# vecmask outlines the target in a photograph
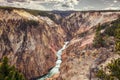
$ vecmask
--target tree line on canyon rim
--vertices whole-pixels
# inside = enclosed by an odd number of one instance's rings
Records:
[[[115,38],[115,42],[114,46],[115,44],[114,50],[114,54],[119,54],[120,56],[120,19],[119,19],[117,20],[116,20],[110,23],[111,24],[107,24],[101,25],[99,24],[96,30],[96,37],[95,35],[93,46],[96,48],[105,47],[109,46],[109,44],[108,46],[106,41],[105,41],[107,37],[113,36]],[[108,63],[108,65],[103,69],[102,65],[101,67],[102,68],[98,70],[96,74],[97,77],[101,80],[120,80],[120,58],[116,59],[115,59],[110,62],[112,63]],[[102,34],[101,30],[105,30]],[[106,70],[108,70],[108,74],[107,72]]]

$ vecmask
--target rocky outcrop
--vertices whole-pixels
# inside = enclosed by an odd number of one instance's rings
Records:
[[[92,11],[90,12],[74,12],[70,14],[71,15],[64,17],[66,18],[60,18],[59,23],[60,21],[60,24],[65,32],[66,32],[67,40],[70,40],[76,37],[80,37],[79,35],[82,33],[84,33],[93,27],[99,24],[102,24],[106,22],[112,21],[118,18],[118,17],[120,13],[120,12],[99,12],[101,11],[97,12]],[[81,35],[82,36],[85,34]]]
[[[60,68],[60,73],[59,78],[56,79],[59,80],[96,80],[94,75],[93,72],[96,71],[97,67],[98,67],[102,64],[106,65],[104,64],[106,63],[107,65],[107,62],[116,57],[117,59],[118,55],[117,54],[113,54],[114,48],[114,38],[112,37],[107,38],[106,41],[106,42],[110,43],[109,42],[113,44],[108,46],[109,47],[94,48],[92,44],[95,36],[95,31],[97,27],[98,24],[101,24],[113,21],[119,17],[120,13],[118,12],[90,12],[85,13],[77,12],[79,13],[74,13],[67,17],[65,22],[63,25],[67,24],[66,25],[65,31],[71,34],[72,40],[70,40],[70,42],[68,46],[64,51],[62,55],[62,61],[63,61]],[[101,32],[103,32],[102,30]]]
[[[64,43],[64,32],[61,27],[53,22],[51,23],[53,24],[49,24],[46,20],[39,16],[39,17],[34,16],[25,11],[21,10],[16,10],[14,9],[9,11],[9,10],[0,9],[0,60],[3,56],[7,56],[11,65],[15,65],[17,69],[23,73],[25,75],[27,79],[31,79],[39,77],[45,74],[55,65],[56,57],[56,52]]]
[[[61,16],[57,14],[52,14],[52,12],[50,12],[49,17],[40,15],[36,16],[33,15],[23,10],[19,9],[0,9],[0,59],[1,59],[5,56],[9,57],[9,62],[11,65],[15,65],[16,68],[25,75],[27,79],[34,79],[42,76],[48,73],[50,69],[54,67],[55,66],[56,58],[56,53],[63,45],[65,41],[70,41],[70,42],[67,47],[63,52],[62,57],[62,64],[60,68],[60,74],[53,75],[53,79],[62,80],[87,80],[91,78],[91,74],[93,78],[94,77],[91,72],[91,70],[93,70],[96,65],[100,64],[107,59],[111,59],[113,55],[113,45],[111,45],[108,47],[103,48],[95,49],[92,45],[94,39],[96,26],[99,24],[104,24],[102,23],[110,22],[117,19],[120,14],[120,12],[71,12],[69,15],[65,16]],[[108,40],[108,43],[111,39],[113,44],[114,43],[114,38],[110,37]],[[51,14],[54,15],[54,19],[49,19],[51,18]]]

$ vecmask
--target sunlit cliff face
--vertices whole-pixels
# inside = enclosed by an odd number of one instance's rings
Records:
[[[9,6],[21,7],[26,8],[41,10],[112,10],[110,9],[115,10],[119,10],[120,8],[120,1],[118,0],[0,0],[0,5]]]
[[[30,11],[20,9],[2,8],[0,10],[0,59],[1,59],[5,56],[7,56],[11,65],[15,65],[15,66],[19,71],[23,73],[28,80],[41,77],[49,72],[49,70],[55,66],[56,61],[57,57],[56,54],[58,50],[61,50],[61,48],[64,44],[64,42],[69,41],[69,43],[66,48],[63,52],[61,57],[62,61],[62,63],[60,66],[60,75],[58,80],[80,80],[78,79],[85,80],[85,78],[87,78],[86,80],[89,78],[85,75],[89,75],[89,67],[93,64],[96,59],[101,59],[101,55],[98,55],[102,53],[103,57],[103,61],[106,57],[109,53],[113,53],[111,49],[111,48],[114,49],[114,46],[112,46],[114,42],[114,38],[110,38],[106,39],[106,42],[110,42],[107,44],[111,44],[112,45],[108,49],[108,47],[103,48],[98,50],[91,46],[94,40],[96,25],[107,23],[110,25],[109,23],[119,18],[120,14],[120,11],[113,12],[109,11],[105,12],[101,11],[79,12],[71,12],[65,11],[67,12],[67,16],[64,15],[64,14],[59,15],[52,12],[45,12],[45,11],[40,14],[41,10],[38,15],[32,13],[32,10]],[[26,2],[17,1],[9,2],[9,3],[14,4],[14,2],[19,3],[24,3]],[[61,15],[65,16],[61,18]],[[43,15],[45,13],[46,17]],[[94,53],[98,53],[96,54],[94,56]],[[112,40],[112,44],[111,43],[111,39]],[[54,2],[53,0],[51,3]],[[45,3],[45,1],[42,2]],[[106,30],[108,26],[107,25]],[[0,1],[3,2],[5,1]],[[84,57],[85,54],[85,59]]]
[[[41,76],[45,74],[55,65],[56,59],[56,52],[64,43],[64,38],[63,40],[64,33],[61,27],[49,19],[49,21],[48,22],[45,18],[39,17],[37,17],[25,11],[21,10],[15,10],[9,11],[0,9],[0,59],[4,56],[6,55],[9,59],[11,65],[15,65],[15,67],[21,71],[25,76],[28,80],[34,78]],[[59,43],[60,41],[60,45]],[[32,75],[31,73],[32,71]],[[59,37],[60,36],[62,37]],[[42,69],[43,68],[45,69]]]

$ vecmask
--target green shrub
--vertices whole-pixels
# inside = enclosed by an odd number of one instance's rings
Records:
[[[93,46],[96,48],[104,47],[105,45],[105,39],[104,41],[102,34],[101,36],[100,32],[97,32],[93,42]]]
[[[96,48],[104,47],[105,45],[105,40],[103,38],[102,34],[100,33],[101,29],[103,29],[99,24],[96,30],[96,32],[93,42],[93,46]]]
[[[28,20],[27,23],[27,25],[32,26],[33,25],[34,26],[38,26],[39,24],[39,22],[35,20]]]
[[[109,25],[106,25],[105,34],[109,36],[115,36],[116,34],[116,29],[120,28],[120,18],[116,20],[111,22]]]
[[[112,63],[110,63],[106,66],[107,70],[108,68],[109,74],[105,73],[107,72],[102,69],[99,70],[96,75],[97,77],[103,80],[120,80],[120,58],[117,59],[110,62]]]
[[[97,77],[103,80],[108,80],[109,76],[107,75],[106,74],[102,69],[98,71],[96,75]]]
[[[6,57],[5,56],[1,62],[0,67],[0,80],[25,80],[25,78],[22,74],[21,72],[20,74],[20,72],[16,70],[14,66],[10,66],[8,63],[8,58]]]
[[[120,28],[119,28],[117,29],[116,30],[116,34],[115,36],[116,40],[115,45],[115,49],[118,54],[120,54]]]

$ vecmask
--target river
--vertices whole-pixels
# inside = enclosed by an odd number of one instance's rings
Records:
[[[56,64],[50,71],[50,72],[41,78],[37,80],[45,80],[46,78],[50,78],[51,77],[55,74],[59,73],[60,64],[62,63],[61,56],[63,51],[66,47],[69,42],[68,40],[66,43],[65,41],[65,43],[61,49],[57,51],[56,56],[57,54],[57,59]]]

